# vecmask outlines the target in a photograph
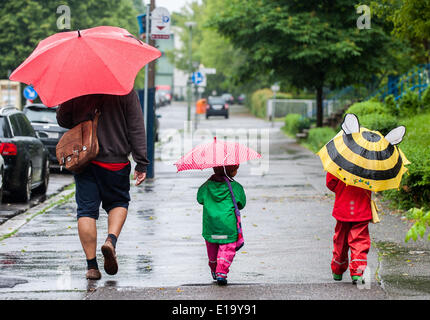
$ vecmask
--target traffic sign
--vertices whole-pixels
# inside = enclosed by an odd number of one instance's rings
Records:
[[[170,24],[171,20],[169,11],[163,7],[157,7],[152,11],[151,16],[151,39],[170,39]]]
[[[24,97],[29,100],[33,100],[37,98],[38,95],[35,89],[31,86],[28,86],[24,88],[23,93]]]
[[[200,71],[205,74],[216,74],[216,69],[214,68],[200,68]]]
[[[197,71],[192,74],[192,78],[191,79],[193,83],[199,85],[197,84],[201,84],[204,80],[204,77],[202,73]]]
[[[138,23],[139,29],[139,34],[141,35],[145,33],[146,33],[146,14],[141,14],[137,16]]]

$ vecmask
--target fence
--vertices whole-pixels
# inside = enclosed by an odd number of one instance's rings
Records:
[[[368,97],[368,99],[374,96],[379,96],[380,100],[384,100],[386,96],[392,94],[395,98],[396,101],[402,97],[408,90],[416,90],[420,96],[424,90],[430,85],[430,64],[420,64],[401,76],[397,77],[392,77],[388,79],[388,83]]]
[[[304,117],[311,118],[315,118],[317,113],[316,102],[315,100],[307,99],[269,99],[267,102],[267,118],[280,118],[284,117],[288,114],[294,113],[302,115]],[[333,99],[328,99],[323,101],[323,115],[325,118],[342,109],[351,102],[349,100]]]

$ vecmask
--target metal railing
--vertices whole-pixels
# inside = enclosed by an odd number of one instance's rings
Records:
[[[369,99],[375,96],[379,96],[380,100],[384,100],[386,96],[392,94],[396,101],[402,97],[406,92],[410,90],[412,91],[417,90],[418,95],[421,96],[422,92],[430,85],[430,63],[428,64],[422,64],[418,65],[403,75],[396,78],[391,78],[389,82],[378,90],[372,94],[367,98]]]
[[[293,113],[302,115],[303,117],[312,118],[316,118],[317,112],[316,101],[313,99],[268,99],[267,102],[267,118],[281,118]],[[324,117],[327,117],[341,109],[342,109],[351,102],[349,100],[333,99],[327,99],[323,101],[323,113]]]

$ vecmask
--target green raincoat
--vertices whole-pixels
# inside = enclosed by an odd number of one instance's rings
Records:
[[[199,189],[197,195],[197,200],[203,207],[203,230],[202,235],[208,242],[221,244],[230,243],[237,241],[237,228],[235,210],[231,195],[228,186],[226,182],[216,182],[208,179]],[[238,207],[240,210],[244,208],[246,204],[246,196],[243,188],[237,181],[232,181],[231,184],[237,203]]]

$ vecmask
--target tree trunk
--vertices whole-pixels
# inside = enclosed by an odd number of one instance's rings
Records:
[[[322,127],[323,125],[323,89],[322,85],[320,86],[318,86],[316,91],[317,113],[317,127]]]

